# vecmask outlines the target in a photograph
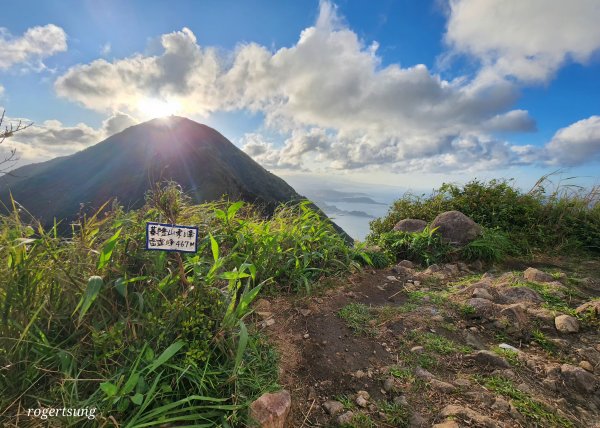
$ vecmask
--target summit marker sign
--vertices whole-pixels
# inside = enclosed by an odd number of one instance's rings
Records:
[[[146,228],[146,250],[169,251],[196,253],[197,249],[198,228],[193,226],[188,226],[148,222]]]

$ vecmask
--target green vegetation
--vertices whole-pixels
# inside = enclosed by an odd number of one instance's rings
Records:
[[[374,330],[370,322],[376,319],[371,308],[366,305],[358,303],[351,303],[342,308],[338,313],[338,314],[356,334],[374,335]]]
[[[26,213],[15,206],[12,214],[0,217],[0,267],[0,308],[3,314],[0,323],[0,406],[8,418],[25,409],[42,407],[97,408],[98,421],[77,417],[60,418],[63,426],[94,426],[108,423],[109,417],[121,426],[133,427],[190,424],[197,426],[239,426],[244,424],[247,404],[262,393],[277,389],[277,355],[262,337],[244,323],[252,301],[264,290],[307,291],[320,277],[342,274],[355,266],[356,251],[349,248],[331,226],[305,204],[281,206],[270,219],[265,219],[251,205],[224,202],[192,206],[176,186],[170,185],[149,192],[146,205],[138,211],[124,212],[120,207],[83,217],[72,226],[72,237],[61,237],[56,226],[48,230],[26,220]],[[189,254],[145,251],[145,224],[149,221],[199,226],[199,251]]]
[[[457,344],[457,343],[440,335],[439,335],[433,333],[417,334],[417,340],[426,350],[434,352],[441,355],[448,355],[458,353],[469,353],[472,351],[470,347]]]
[[[551,354],[555,353],[557,349],[555,344],[548,339],[543,332],[538,329],[532,331],[532,340],[540,346],[544,350]]]
[[[515,253],[522,254],[546,250],[583,249],[596,252],[600,250],[600,189],[596,187],[588,190],[562,183],[555,186],[553,192],[546,189],[551,183],[548,176],[543,176],[529,192],[518,190],[510,181],[494,180],[487,182],[475,180],[464,185],[444,184],[430,195],[416,196],[408,193],[394,203],[386,217],[371,221],[371,233],[368,239],[373,242],[387,242],[394,224],[405,218],[421,219],[430,222],[441,212],[455,210],[462,212],[487,229],[482,238],[464,250],[464,255],[471,258],[478,257],[492,261],[505,254]],[[432,252],[436,256],[441,257],[439,248]],[[513,244],[507,246],[507,239]]]
[[[435,263],[443,261],[447,259],[452,249],[449,245],[442,242],[439,234],[435,233],[436,229],[425,228],[422,232],[413,233],[398,231],[387,231],[376,235],[372,234],[367,241],[380,247],[386,256],[391,260],[406,259],[413,260],[428,266]]]
[[[484,228],[481,237],[469,243],[461,249],[461,254],[462,258],[469,261],[480,260],[490,262],[499,262],[506,258],[506,256],[517,252],[516,248],[511,243],[511,241],[507,234],[499,230],[495,229]]]
[[[393,427],[398,428],[408,428],[410,425],[410,414],[409,409],[402,405],[397,403],[381,402],[378,406],[379,410],[384,413],[384,419],[386,423]]]
[[[514,386],[514,384],[509,380],[499,376],[493,376],[485,377],[476,375],[475,379],[489,390],[495,392],[511,399],[511,402],[516,408],[527,420],[527,426],[538,427],[573,427],[574,425],[568,420],[558,415],[545,405],[535,400]]]
[[[507,360],[511,366],[522,366],[523,364],[518,357],[518,352],[514,351],[515,350],[501,348],[498,346],[492,348],[493,352]]]

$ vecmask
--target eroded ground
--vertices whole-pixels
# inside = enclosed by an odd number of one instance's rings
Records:
[[[411,268],[409,262],[379,272],[368,269],[343,280],[318,295],[305,298],[281,297],[259,300],[255,309],[260,325],[280,352],[280,382],[292,395],[291,427],[347,426],[352,427],[454,426],[485,427],[600,427],[600,339],[598,314],[600,291],[600,263],[596,260],[543,260],[526,265],[516,261],[484,274],[482,266],[467,266],[462,263],[431,267],[426,270]],[[529,270],[525,279],[524,272],[529,265],[541,270]]]

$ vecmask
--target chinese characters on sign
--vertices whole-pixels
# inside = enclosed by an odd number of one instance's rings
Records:
[[[146,248],[149,250],[176,251],[181,252],[188,252],[195,253],[197,249],[197,241],[198,231],[197,227],[164,224],[158,223],[148,222],[146,229]]]

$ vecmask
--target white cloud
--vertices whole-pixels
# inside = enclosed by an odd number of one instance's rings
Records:
[[[67,50],[67,36],[63,29],[53,24],[49,24],[44,26],[38,26],[30,28],[20,37],[15,37],[10,34],[6,28],[0,28],[0,70],[9,68],[18,64],[24,64],[29,67],[39,69],[45,68],[42,60],[57,53],[62,52]]]
[[[501,79],[510,76],[524,82],[543,82],[549,80],[564,62],[571,61],[585,64],[600,47],[600,3],[596,0],[457,0],[449,0],[449,16],[445,40],[454,52],[471,55],[479,59],[483,65],[479,77],[488,80]]]
[[[102,126],[98,128],[93,128],[83,123],[79,123],[73,126],[66,126],[57,120],[47,120],[40,124],[36,124],[16,133],[0,146],[0,157],[2,157],[12,149],[16,149],[19,162],[16,166],[32,162],[44,161],[59,156],[68,155],[84,149],[103,140],[113,134],[139,122],[134,118],[121,112],[117,112],[102,122]],[[24,119],[6,118],[6,123],[17,123],[20,119],[23,124],[31,123],[31,121]]]
[[[100,52],[102,56],[105,56],[109,55],[112,49],[111,44],[108,42],[101,46]]]
[[[527,132],[536,130],[535,123],[527,111],[512,109],[519,96],[519,83],[507,75],[523,81],[546,80],[567,58],[585,63],[600,42],[599,29],[590,25],[597,10],[584,0],[565,13],[569,34],[556,31],[555,18],[562,13],[563,3],[550,3],[547,8],[538,3],[515,2],[499,3],[491,0],[465,1],[450,2],[447,41],[455,52],[473,55],[481,60],[482,66],[475,80],[462,77],[448,81],[421,64],[405,68],[397,64],[384,65],[375,42],[367,44],[343,22],[330,2],[322,1],[320,13],[315,25],[304,30],[295,44],[274,51],[254,43],[240,45],[232,52],[218,54],[215,48],[199,46],[195,35],[187,28],[160,36],[162,51],[155,55],[136,54],[111,61],[100,59],[73,67],[55,81],[57,94],[100,112],[119,111],[142,118],[161,109],[143,109],[153,98],[158,106],[177,106],[178,114],[197,116],[219,111],[248,110],[264,114],[267,131],[281,134],[282,145],[265,139],[259,133],[247,134],[241,143],[245,151],[267,167],[282,169],[352,169],[385,166],[391,170],[414,170],[428,166],[441,171],[484,169],[535,162],[541,152],[529,146],[517,146],[493,137],[496,132]],[[581,14],[586,15],[579,25],[573,22]]]
[[[547,159],[549,164],[574,166],[583,164],[589,162],[600,160],[600,116],[593,116],[579,121],[557,131],[550,142],[545,147]]]

